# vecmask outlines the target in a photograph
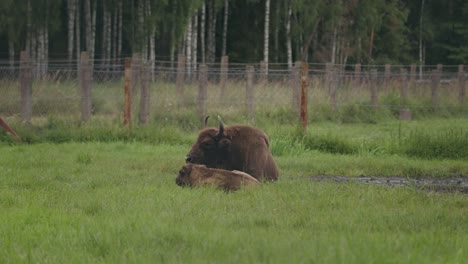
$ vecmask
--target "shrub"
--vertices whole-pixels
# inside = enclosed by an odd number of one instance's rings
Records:
[[[412,132],[407,139],[402,140],[402,148],[404,153],[410,157],[414,157],[430,159],[442,158],[443,159],[463,159],[468,158],[468,132],[460,130],[450,130],[442,133],[432,134],[428,132],[418,131]]]
[[[355,152],[355,148],[352,144],[341,138],[333,135],[327,135],[316,136],[308,135],[302,138],[302,142],[306,150],[316,150],[329,153],[336,154],[351,154]]]

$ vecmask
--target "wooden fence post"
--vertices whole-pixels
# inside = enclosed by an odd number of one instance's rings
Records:
[[[432,108],[434,112],[438,106],[438,88],[440,80],[440,74],[439,70],[433,70],[431,76],[431,94]]]
[[[325,66],[324,84],[323,84],[326,88],[328,93],[330,93],[331,74],[333,67],[334,67],[332,63],[326,63]]]
[[[184,93],[185,73],[185,58],[184,54],[178,54],[177,74],[176,85],[177,92],[179,95],[183,95]]]
[[[150,72],[152,72],[150,63],[146,63],[142,65],[140,73],[141,74],[140,78],[141,82],[140,105],[140,111],[139,115],[140,123],[145,125],[148,124],[149,117],[150,99],[150,93],[149,89],[150,79],[151,77]]]
[[[225,97],[225,93],[226,85],[228,74],[228,56],[223,56],[221,57],[220,80],[220,97],[223,98]]]
[[[333,112],[336,112],[337,108],[337,101],[336,97],[338,82],[337,66],[333,66],[333,65],[328,69],[327,73],[328,79],[329,91],[330,101]]]
[[[132,70],[131,66],[132,62],[132,58],[125,58],[124,79],[124,126],[128,128],[130,128],[131,120],[131,101],[132,95],[131,88]]]
[[[248,117],[248,119],[252,122],[256,121],[255,120],[255,108],[254,87],[254,80],[253,82],[254,76],[254,67],[250,65],[249,64],[246,68],[247,83],[246,84],[246,96],[245,105]]]
[[[411,64],[410,67],[410,86],[413,86],[415,82],[416,78],[417,72],[416,73],[417,68],[415,64]]]
[[[267,65],[265,61],[262,60],[260,63],[260,69],[259,80],[260,82],[264,82],[267,81],[268,77]]]
[[[407,106],[407,90],[408,86],[407,79],[407,71],[403,68],[400,70],[401,74],[401,81],[400,100],[400,104],[401,104],[399,112],[399,119],[402,120],[411,120],[411,111]]]
[[[207,84],[208,84],[207,80],[207,76],[208,72],[206,64],[201,64],[199,68],[199,87],[198,104],[199,114],[201,118],[205,118],[207,111]]]
[[[91,64],[88,52],[81,52],[80,63],[80,76],[81,98],[81,122],[87,122],[91,116],[92,104],[91,85],[92,79]]]
[[[354,84],[357,89],[360,90],[361,82],[361,64],[357,63],[359,64],[355,64],[354,73]]]
[[[387,89],[389,88],[391,75],[391,65],[389,64],[385,64],[384,81],[384,88]]]
[[[20,82],[21,104],[21,114],[22,122],[27,124],[31,124],[32,110],[32,66],[31,61],[29,55],[27,51],[22,51],[20,54]]]
[[[302,129],[303,129],[303,133],[305,134],[307,130],[307,97],[308,77],[308,65],[306,62],[302,62],[301,71],[301,113],[300,113]]]
[[[292,98],[292,104],[293,110],[297,113],[301,112],[300,111],[300,88],[301,90],[300,77],[301,71],[300,69],[301,65],[301,61],[296,61],[292,70],[291,74],[291,78]]]
[[[464,65],[459,65],[458,70],[458,76],[459,94],[459,98],[460,104],[462,107],[464,103],[465,93],[465,80]]]
[[[377,88],[378,82],[378,76],[377,71],[376,69],[372,69],[371,72],[371,104],[373,108],[377,108],[378,106],[378,86]]]
[[[142,61],[141,56],[139,53],[134,53],[132,57],[131,68],[132,72],[131,75],[132,75],[131,82],[131,86],[132,96],[137,96],[138,92],[138,85],[140,82],[140,73]]]

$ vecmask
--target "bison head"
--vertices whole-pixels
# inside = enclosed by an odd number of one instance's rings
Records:
[[[185,160],[187,164],[188,163],[203,164],[209,167],[222,167],[222,163],[227,160],[230,151],[231,141],[226,135],[224,131],[224,126],[222,120],[218,115],[219,124],[219,128],[206,128],[201,131],[200,132],[197,140],[192,147]],[[205,120],[205,127],[206,125],[207,117]]]
[[[177,178],[176,179],[176,184],[180,186],[191,186],[192,184],[190,179],[190,175],[193,167],[185,165],[180,170]]]

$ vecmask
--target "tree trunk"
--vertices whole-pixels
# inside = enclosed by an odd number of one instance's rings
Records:
[[[223,26],[222,45],[222,56],[225,56],[226,54],[227,31],[228,25],[229,0],[225,0],[224,7],[224,17]]]
[[[293,66],[292,63],[292,48],[291,29],[291,19],[292,13],[291,0],[288,3],[288,12],[286,22],[286,38],[287,56],[287,60],[288,68],[291,72]]]
[[[38,75],[37,72],[37,65],[38,41],[38,31],[37,29],[33,29],[31,33],[31,55],[32,71],[33,77],[35,77]]]
[[[80,0],[77,1],[76,16],[75,30],[76,36],[76,57],[77,64],[76,66],[78,70],[80,65],[81,43],[81,22],[80,18],[81,14],[81,4]]]
[[[48,19],[49,13],[47,10],[46,15],[46,22],[44,28],[44,45],[43,64],[43,75],[45,78],[48,72],[48,65],[49,51],[48,47],[49,47],[48,23],[49,17]]]
[[[268,62],[269,52],[269,29],[270,9],[270,0],[266,0],[265,3],[265,16],[264,35],[264,58],[263,60],[265,64],[265,75],[268,75],[268,68],[269,60]]]
[[[175,57],[176,43],[177,42],[175,34],[176,28],[176,15],[177,15],[176,5],[174,4],[172,11],[172,17],[171,38],[170,57],[171,64],[171,68],[174,68]]]
[[[85,29],[86,33],[85,38],[86,47],[86,51],[88,51],[90,55],[90,58],[92,58],[91,48],[92,26],[91,8],[90,4],[90,0],[84,0],[84,9],[85,15],[84,13],[85,21]]]
[[[36,58],[37,64],[36,70],[36,74],[41,80],[44,76],[43,75],[43,68],[45,52],[45,36],[44,38],[45,33],[45,29],[43,25],[41,25],[38,31],[38,34],[36,35],[38,39],[38,45],[37,60]]]
[[[192,25],[193,23],[192,34],[192,66],[193,72],[196,72],[197,68],[197,59],[198,39],[198,12],[197,10],[193,16],[193,20]]]
[[[68,60],[71,65],[73,57],[74,39],[74,29],[75,25],[74,24],[75,20],[76,8],[76,0],[67,0],[68,8]]]
[[[151,80],[154,80],[154,76],[155,56],[155,40],[156,30],[155,25],[152,24],[150,29],[149,40],[149,55],[150,75],[147,76],[151,78]],[[147,18],[151,17],[152,13],[152,9],[150,0],[146,0],[146,4]]]
[[[424,6],[425,0],[422,0],[421,3],[420,19],[419,32],[419,65],[420,63],[419,71],[420,79],[422,79],[423,63],[423,49],[422,36],[423,22],[423,18]]]
[[[337,50],[337,26],[335,26],[334,29],[332,37],[332,46],[330,62],[333,64],[336,64]]]
[[[146,60],[147,56],[147,41],[146,43],[147,38],[146,38],[143,30],[144,26],[144,21],[145,17],[144,10],[144,0],[138,0],[137,4],[137,8],[138,22],[137,29],[138,35],[137,33],[138,38],[137,40],[139,44],[139,48],[138,52],[140,52],[143,59]]]
[[[215,61],[216,45],[215,39],[216,27],[216,16],[215,1],[211,1],[211,2],[209,6],[209,17],[208,44],[208,50],[207,59],[209,63],[214,63]]]
[[[368,55],[369,59],[372,59],[372,55],[374,40],[374,30],[372,27],[369,43],[369,51]]]
[[[28,55],[32,56],[31,44],[32,40],[32,10],[30,0],[28,0],[27,5],[27,26],[26,31],[27,29],[26,35],[27,33],[26,42],[26,51],[30,54]]]
[[[190,81],[191,76],[192,54],[192,17],[190,16],[188,20],[186,35],[186,63],[187,77]]]
[[[280,1],[278,1],[276,5],[275,24],[274,44],[274,62],[277,63],[279,62],[279,38],[280,20]]]
[[[113,31],[112,37],[112,41],[111,45],[112,49],[112,55],[111,55],[113,62],[117,57],[117,38],[118,20],[118,4],[114,5],[114,9],[112,19],[112,33]]]
[[[96,26],[96,10],[97,0],[93,2],[92,11],[92,15],[91,34],[92,32],[91,38],[90,57],[91,67],[91,71],[94,67],[95,49],[95,44]]]
[[[361,37],[359,37],[357,43],[358,41],[357,46],[358,44],[357,55],[357,63],[361,63],[361,59],[362,47],[362,41]]]
[[[207,44],[206,51],[206,57],[207,63],[210,63],[211,61],[211,48],[212,36],[211,31],[212,24],[213,8],[212,4],[213,0],[207,0],[207,19],[206,17],[207,23],[206,41],[207,40],[206,46]]]
[[[121,56],[122,52],[122,42],[123,24],[123,5],[122,0],[120,0],[118,4],[118,28],[117,33],[118,31],[117,50],[117,57]]]
[[[105,49],[106,55],[106,64],[108,68],[110,63],[111,57],[111,46],[112,28],[112,18],[110,9],[108,9],[106,15],[107,26],[106,27],[106,41],[105,39],[106,47],[106,51]]]
[[[106,54],[107,46],[107,36],[108,30],[107,32],[108,23],[108,19],[107,13],[108,13],[107,9],[106,0],[102,0],[103,15],[102,18],[103,22],[102,23],[102,32],[101,51],[101,65],[105,65],[106,63],[107,58]]]
[[[201,23],[200,35],[201,47],[200,46],[201,52],[201,63],[204,64],[205,64],[206,60],[205,55],[205,38],[206,12],[206,5],[205,0],[204,0],[202,4]]]
[[[93,68],[94,62],[95,46],[96,16],[96,1],[93,1],[93,5],[91,6],[90,0],[85,0],[84,3],[84,10],[85,14],[84,16],[86,20],[85,22],[86,32],[86,49],[89,53],[90,60],[91,64],[91,69]]]
[[[8,44],[9,56],[9,64],[12,69],[14,66],[14,62],[15,54],[13,38],[9,38]]]

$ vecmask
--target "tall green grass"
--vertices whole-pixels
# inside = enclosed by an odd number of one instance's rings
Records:
[[[313,150],[327,153],[345,155],[371,155],[375,156],[390,155],[397,155],[405,157],[425,159],[445,159],[468,160],[468,131],[466,125],[466,119],[430,119],[418,121],[404,122],[399,121],[381,122],[377,124],[343,124],[326,122],[310,123],[306,133],[295,124],[286,112],[277,112],[258,117],[255,123],[249,123],[266,131],[271,140],[271,148],[274,155],[286,155],[302,153]],[[34,125],[30,126],[11,123],[26,143],[53,142],[57,143],[74,141],[83,142],[91,141],[106,142],[120,141],[131,142],[135,141],[156,144],[162,143],[175,144],[191,144],[195,140],[198,130],[202,128],[200,119],[195,113],[189,116],[182,115],[169,118],[157,117],[154,123],[144,126],[135,124],[129,129],[122,126],[120,120],[111,122],[95,119],[85,124],[78,121],[70,121],[65,119],[50,117],[43,121],[42,125]],[[242,116],[225,117],[225,124],[231,124],[242,123]],[[0,140],[12,143],[13,139],[3,131],[0,134]],[[217,121],[213,118],[208,125],[216,127]],[[284,121],[283,125],[277,124]]]
[[[190,189],[176,186],[175,179],[189,145],[182,145],[112,142],[42,144],[1,146],[0,177],[0,263],[38,262],[59,263],[149,263],[220,263],[344,263],[392,262],[427,263],[461,263],[468,257],[465,250],[468,246],[467,196],[459,193],[438,193],[422,191],[411,187],[399,188],[360,184],[342,184],[309,181],[307,177],[292,177],[298,169],[306,173],[331,158],[336,167],[359,162],[354,156],[323,154],[319,152],[303,153],[298,157],[286,156],[276,157],[283,174],[278,182],[227,194],[212,188]]]
[[[344,123],[374,123],[398,119],[399,108],[409,108],[414,119],[458,117],[462,117],[468,115],[468,106],[460,104],[456,87],[450,86],[440,92],[438,99],[438,105],[434,108],[432,104],[430,90],[427,84],[414,84],[409,88],[408,97],[405,101],[401,98],[397,81],[387,86],[379,84],[378,107],[373,107],[370,102],[370,88],[368,83],[364,82],[358,87],[342,79],[337,91],[337,99],[336,109],[332,106],[328,87],[321,76],[314,76],[310,79],[308,98],[309,122],[330,121]],[[78,81],[51,81],[43,80],[33,82],[32,95],[33,120],[51,116],[58,116],[65,117],[75,120],[80,120],[80,106],[81,98]],[[193,114],[198,112],[198,83],[190,82],[185,85],[183,94],[178,94],[176,84],[160,78],[150,84],[150,119],[155,120],[177,117],[191,118]],[[293,93],[289,82],[285,81],[257,82],[254,88],[255,109],[257,117],[268,116],[293,116]],[[246,121],[246,101],[244,76],[239,76],[239,80],[230,80],[226,85],[225,94],[221,97],[221,89],[217,81],[211,81],[207,88],[207,99],[206,106],[209,113],[220,113],[226,117],[236,118],[241,114]],[[123,115],[123,80],[92,83],[92,108],[93,114],[96,118],[114,121]],[[16,82],[1,81],[2,93],[0,100],[0,115],[5,116],[14,116],[18,118],[21,110],[20,97]],[[138,114],[139,96],[137,92],[133,97],[132,108],[133,112]]]

